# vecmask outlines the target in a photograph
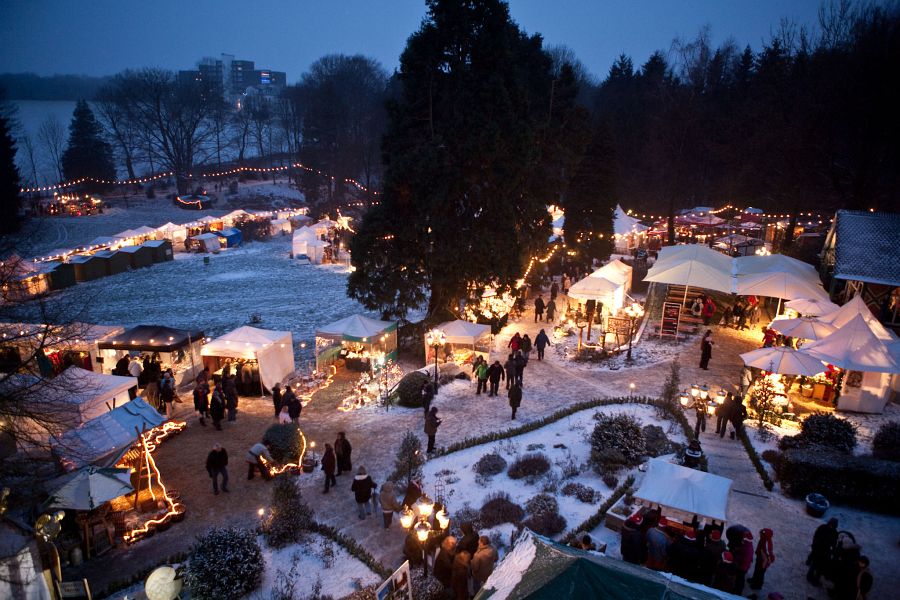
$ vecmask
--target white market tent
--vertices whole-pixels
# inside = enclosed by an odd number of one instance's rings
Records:
[[[189,238],[198,245],[199,251],[204,252],[218,252],[221,248],[221,243],[219,237],[213,233],[205,233]]]
[[[895,339],[895,336],[888,331],[874,316],[860,295],[856,295],[836,311],[818,317],[819,321],[829,324],[837,328],[841,328],[852,320],[858,315],[862,316],[872,332],[880,339],[888,341]]]
[[[862,314],[858,314],[828,337],[805,346],[801,351],[816,358],[846,370],[837,409],[868,413],[882,413],[893,393],[900,385],[900,354],[894,347],[896,341],[879,338]]]
[[[614,212],[613,227],[616,252],[626,252],[636,245],[634,237],[646,231],[650,228],[639,221],[640,220],[627,214],[618,203]]]
[[[491,326],[487,324],[480,324],[462,320],[455,320],[439,324],[437,328],[445,334],[446,344],[450,345],[450,350],[462,349],[475,355],[480,355],[487,360],[489,357],[491,337]],[[434,362],[434,348],[425,341],[426,364]]]
[[[648,505],[660,505],[663,516],[682,522],[690,522],[695,514],[702,522],[704,518],[723,523],[727,520],[727,511],[729,495],[732,485],[731,479],[674,464],[662,459],[655,458],[648,461],[648,468],[640,487],[634,494],[635,498]]]
[[[733,287],[732,274],[732,260],[724,255],[701,244],[669,246],[662,249],[656,262],[645,277],[645,281],[650,282],[684,285],[688,287],[696,287],[730,293]]]
[[[806,277],[793,272],[784,271],[749,274],[737,277],[736,290],[737,295],[750,295],[763,296],[789,300],[800,299],[813,299],[828,300],[828,295],[820,283],[811,281]]]
[[[291,233],[291,223],[289,219],[272,219],[269,224],[270,230],[270,234],[274,236],[277,235],[282,235],[286,234]]]
[[[746,366],[757,368],[773,373],[784,375],[795,375],[814,376],[825,371],[825,366],[820,360],[788,347],[781,346],[777,347],[764,347],[739,355]]]
[[[818,273],[813,265],[782,254],[772,254],[768,255],[751,255],[734,258],[734,274],[738,276],[763,273],[791,272],[801,276],[811,282],[819,282]]]
[[[174,245],[178,243],[184,243],[188,236],[188,232],[186,226],[169,222],[158,227],[157,230],[158,235],[165,239],[170,240]]]
[[[292,241],[292,254],[295,259],[303,259],[304,257],[314,264],[321,264],[324,257],[324,249],[331,245],[317,237],[314,230],[305,227],[294,231]]]
[[[632,280],[633,268],[617,258],[616,259],[609,262],[595,272],[595,274],[599,272],[601,276],[611,281],[624,284],[626,293],[631,290],[632,284]]]
[[[622,306],[624,302],[624,285],[610,280],[602,276],[598,276],[595,272],[570,286],[567,293],[568,297],[584,302],[591,300],[602,302],[605,309],[613,310]]]
[[[267,389],[271,389],[294,371],[294,352],[291,333],[287,331],[275,331],[260,329],[248,326],[242,326],[205,344],[201,350],[201,357],[236,358],[258,360],[260,380]]]

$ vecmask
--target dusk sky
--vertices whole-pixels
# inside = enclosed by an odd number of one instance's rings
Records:
[[[131,0],[3,0],[0,4],[0,72],[71,73],[108,76],[127,68],[154,66],[175,70],[192,68],[199,58],[227,53],[256,62],[258,67],[286,71],[290,82],[295,82],[314,60],[328,53],[363,54],[378,60],[392,72],[408,36],[416,30],[425,12],[424,0],[251,1],[243,0],[158,0],[138,2]],[[567,44],[594,75],[604,76],[615,57],[624,51],[639,65],[656,49],[666,50],[675,36],[693,37],[702,26],[709,23],[716,45],[731,36],[739,44],[758,48],[785,17],[806,25],[815,25],[820,0],[574,0],[511,0],[511,15],[528,33],[541,32],[547,45]]]

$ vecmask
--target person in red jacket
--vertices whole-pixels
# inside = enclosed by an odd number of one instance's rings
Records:
[[[755,552],[756,560],[753,575],[748,581],[752,590],[759,590],[763,587],[766,571],[775,559],[773,548],[773,529],[765,528],[760,531],[760,538]]]
[[[753,537],[751,531],[745,531],[740,545],[733,550],[734,566],[736,573],[735,585],[732,593],[741,597],[743,591],[746,575],[752,565],[754,556]]]
[[[703,323],[708,326],[716,310],[716,306],[714,302],[711,297],[707,296],[702,311]]]

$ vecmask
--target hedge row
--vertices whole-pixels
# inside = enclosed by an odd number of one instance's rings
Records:
[[[900,514],[900,503],[896,502],[900,495],[900,464],[868,457],[847,455],[820,446],[807,449],[793,449],[785,451],[778,463],[778,476],[783,490],[791,496],[802,497],[813,492],[823,494],[832,504],[839,503],[887,513]]]
[[[565,536],[562,543],[569,544],[575,541],[577,533],[587,533],[593,530],[600,525],[609,510],[631,487],[634,483],[635,479],[633,475],[629,475],[623,483],[618,486],[596,512]]]
[[[650,405],[665,408],[658,399],[642,396],[640,397],[624,397],[605,399],[595,399],[574,404],[559,410],[547,416],[518,427],[464,439],[440,450],[438,455],[446,455],[487,443],[507,439],[531,432],[582,411],[600,407],[618,404],[639,404]],[[691,439],[694,431],[691,429]]]
[[[364,547],[359,544],[352,538],[332,527],[312,520],[309,530],[330,539],[343,548],[351,555],[363,563],[374,572],[383,578],[389,577],[393,571],[387,568],[374,558]]]
[[[767,490],[772,491],[775,485],[755,448],[750,440],[748,431],[746,427],[740,427],[737,433],[749,457]]]

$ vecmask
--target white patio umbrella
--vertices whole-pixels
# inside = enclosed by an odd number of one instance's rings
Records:
[[[840,309],[838,305],[828,300],[820,298],[806,299],[808,298],[800,298],[788,301],[785,305],[786,307],[794,310],[804,316],[817,316],[826,315]]]
[[[791,319],[776,319],[769,326],[784,335],[802,339],[813,340],[823,339],[833,333],[837,329],[829,325],[821,322],[812,317],[802,317]]]
[[[854,318],[826,338],[803,347],[802,352],[846,370],[885,373],[900,373],[900,364],[889,346],[890,341],[879,338],[861,314],[857,314]]]
[[[649,271],[644,281],[681,285],[685,285],[685,302],[689,287],[696,287],[728,293],[732,292],[733,285],[731,273],[732,268],[731,259],[703,245],[689,245],[685,246],[666,247],[676,249],[660,254],[660,258]]]
[[[53,508],[81,510],[93,510],[102,504],[120,496],[135,491],[130,482],[130,473],[129,469],[103,468],[88,466],[78,471],[65,483],[51,494],[48,504]]]
[[[796,375],[813,376],[825,371],[825,367],[821,361],[789,347],[768,347],[741,354],[740,356],[746,366],[758,368],[771,372],[786,375]]]
[[[738,295],[751,295],[764,296],[790,300],[803,298],[807,299],[811,298],[824,300],[828,300],[827,294],[822,286],[814,284],[808,279],[796,273],[787,271],[778,271],[780,272],[750,274],[737,277],[736,291]]]

